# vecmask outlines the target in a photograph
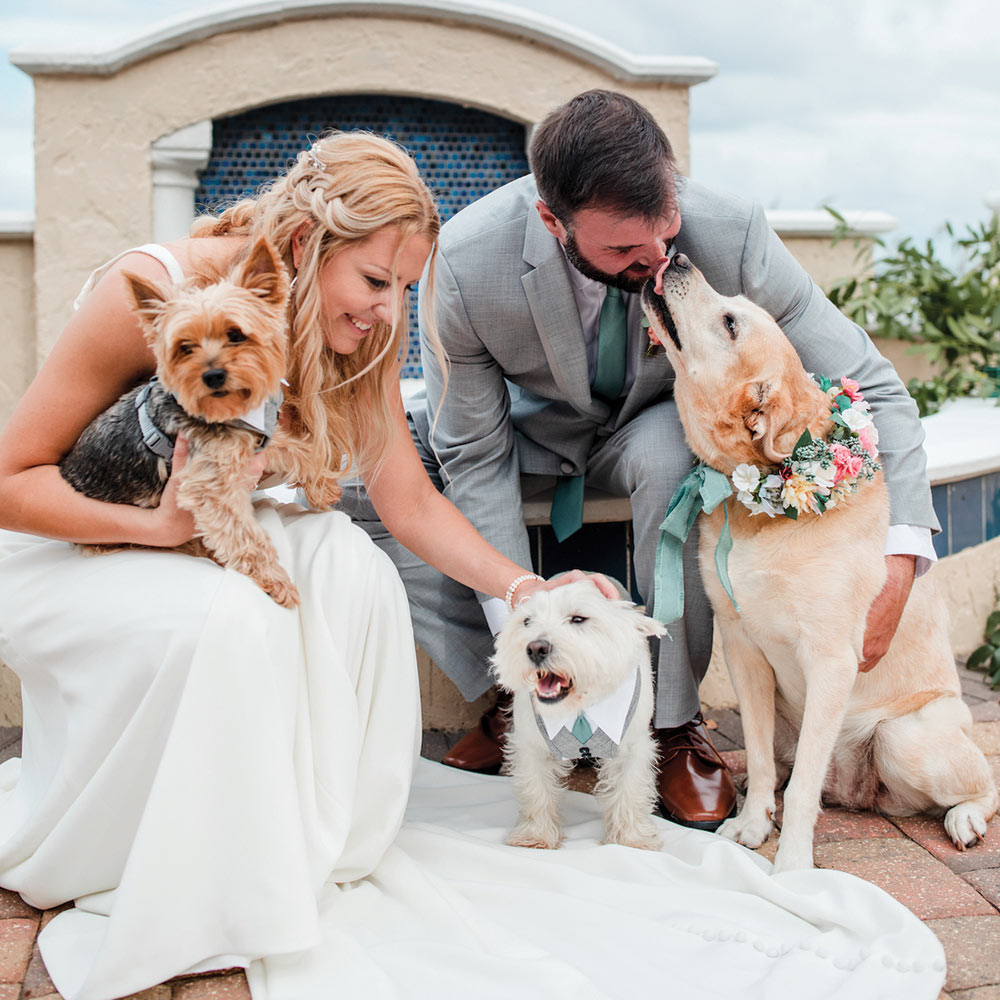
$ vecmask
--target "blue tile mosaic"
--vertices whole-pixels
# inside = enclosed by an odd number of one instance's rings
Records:
[[[348,95],[319,97],[270,105],[214,121],[213,149],[207,167],[201,173],[195,202],[200,211],[213,211],[226,204],[252,194],[286,169],[293,158],[314,137],[331,128],[346,130],[365,129],[391,137],[409,150],[435,195],[443,221],[492,190],[528,172],[524,126],[488,113],[444,102],[388,95]],[[410,327],[402,377],[419,377],[421,373],[416,324],[416,292],[410,294]]]
[[[965,548],[982,543],[985,538],[983,512],[983,477],[978,477],[949,484],[949,498],[950,544],[952,552],[957,552]]]

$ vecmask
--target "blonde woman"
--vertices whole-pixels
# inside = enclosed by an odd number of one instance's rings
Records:
[[[92,275],[77,310],[0,437],[0,566],[0,656],[21,679],[24,710],[23,759],[0,768],[0,883],[42,909],[77,900],[44,933],[41,947],[52,978],[65,997],[114,997],[140,990],[190,969],[234,964],[309,947],[317,936],[316,887],[364,878],[378,865],[400,826],[420,737],[416,675],[405,595],[392,564],[344,514],[308,512],[262,499],[256,511],[303,596],[299,610],[281,609],[242,575],[167,549],[192,538],[192,517],[176,505],[173,477],[154,510],[102,502],[74,492],[56,466],[92,418],[154,372],[154,361],[128,300],[123,270],[160,283],[208,268],[223,271],[265,233],[295,277],[289,313],[289,361],[283,429],[314,471],[304,484],[311,497],[333,501],[346,470],[358,468],[386,526],[414,553],[469,586],[497,596],[524,596],[546,584],[490,547],[428,480],[408,434],[397,383],[405,294],[433,256],[439,223],[432,198],[404,150],[371,134],[333,134],[314,143],[263,195],[196,222],[188,239],[125,253]],[[142,547],[89,559],[69,543],[132,543]],[[259,461],[245,471],[249,489],[264,472]],[[174,475],[187,453],[181,440],[174,455]]]

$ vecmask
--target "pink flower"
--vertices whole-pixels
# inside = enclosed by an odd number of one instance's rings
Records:
[[[835,469],[834,484],[838,483],[847,478],[856,477],[861,471],[863,464],[863,459],[859,456],[853,455],[848,448],[839,444],[834,444],[830,447],[833,454]]]
[[[858,381],[845,377],[841,379],[842,392],[848,396],[852,402],[858,402],[863,400],[863,396],[860,391],[860,387]]]
[[[858,438],[861,444],[873,459],[877,457],[877,448],[878,434],[873,424],[858,431]]]

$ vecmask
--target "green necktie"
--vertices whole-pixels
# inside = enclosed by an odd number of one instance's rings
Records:
[[[619,288],[606,285],[606,296],[599,315],[597,360],[595,375],[591,386],[593,394],[613,403],[620,395],[625,383],[627,336],[626,307]],[[559,543],[572,534],[582,526],[584,477],[562,477],[556,485],[550,515],[550,522]]]
[[[625,381],[627,333],[626,310],[620,288],[607,286],[606,296],[600,312],[598,335],[598,349],[595,375],[592,385],[593,392],[612,402],[620,396]]]

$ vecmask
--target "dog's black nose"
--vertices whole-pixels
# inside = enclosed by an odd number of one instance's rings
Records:
[[[202,380],[207,387],[214,390],[221,389],[226,380],[227,374],[225,369],[219,368],[215,368],[204,372],[202,376]]]
[[[551,651],[551,647],[549,643],[543,640],[534,640],[527,645],[527,654],[532,661],[538,666],[548,656]]]
[[[689,259],[682,253],[676,253],[671,261],[671,266],[677,268],[684,270],[689,269],[691,265]]]

